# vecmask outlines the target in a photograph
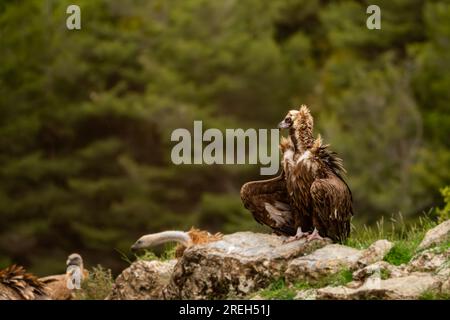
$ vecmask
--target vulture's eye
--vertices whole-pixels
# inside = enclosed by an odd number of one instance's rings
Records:
[[[293,120],[289,117],[285,118],[285,120],[286,123],[291,123],[292,121]]]

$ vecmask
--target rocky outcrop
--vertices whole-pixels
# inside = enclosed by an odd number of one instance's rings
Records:
[[[162,291],[168,284],[177,260],[172,260],[163,262],[159,261],[145,261],[139,260],[123,271],[116,280],[111,293],[106,299],[111,300],[146,300],[163,299]]]
[[[317,298],[317,289],[309,289],[305,290],[299,290],[294,298],[294,300],[316,300]]]
[[[433,272],[442,269],[446,269],[444,268],[449,264],[447,263],[450,259],[450,248],[446,250],[442,250],[439,248],[432,248],[420,252],[414,256],[408,266],[408,270],[412,271]]]
[[[295,259],[290,262],[285,274],[286,279],[290,284],[299,281],[305,281],[314,282],[328,275],[336,273],[343,269],[354,267],[361,255],[361,251],[353,248],[337,244],[332,244],[318,250],[309,255]]]
[[[448,221],[427,233],[415,255],[409,263],[396,266],[382,260],[394,245],[386,240],[378,240],[366,249],[361,250],[338,244],[333,244],[328,240],[317,240],[311,241],[301,240],[285,243],[283,238],[274,235],[240,232],[224,236],[221,240],[189,247],[179,259],[164,262],[158,261],[136,261],[119,276],[108,299],[202,299],[241,298],[264,299],[267,293],[259,291],[280,278],[286,280],[286,287],[282,290],[290,290],[290,295],[296,299],[416,299],[425,294],[446,296],[450,295],[450,249],[448,245]],[[349,271],[352,280],[344,285],[336,285],[348,281]],[[306,288],[301,290],[294,288]]]
[[[427,232],[424,238],[420,244],[418,248],[420,250],[426,249],[432,246],[434,246],[442,244],[447,243],[450,241],[450,220],[448,220],[431,229]]]
[[[317,290],[317,299],[338,299],[342,300],[365,299],[386,299],[395,300],[399,299],[403,300],[410,299],[418,299],[423,292],[439,292],[441,284],[440,280],[434,276],[426,273],[414,273],[406,276],[386,279],[368,277],[362,285],[356,288],[350,288],[346,286],[331,287],[327,287]]]
[[[371,264],[363,268],[356,270],[353,274],[353,282],[344,286],[332,287],[327,287],[317,290],[316,295],[316,299],[418,299],[425,293],[429,293],[437,295],[450,295],[450,249],[436,247],[420,251],[415,255],[407,265],[395,266],[383,261]]]
[[[357,281],[364,282],[367,278],[377,276],[381,278],[395,278],[402,277],[408,275],[408,273],[404,267],[398,267],[390,264],[384,261],[380,261],[369,265],[361,269],[357,270],[352,274],[353,280]]]
[[[334,274],[344,269],[354,270],[358,267],[365,266],[380,260],[387,254],[392,247],[392,243],[386,240],[380,240],[372,244],[367,250],[360,250],[337,244],[328,245],[316,251],[309,255],[292,260],[289,264],[285,274],[286,280],[291,283],[299,281],[305,281],[314,282],[326,277]]]
[[[383,259],[388,252],[392,249],[393,243],[387,240],[378,240],[371,245],[365,250],[362,251],[360,256],[357,262],[357,267],[361,268],[379,261]]]
[[[294,258],[308,254],[330,243],[330,240],[316,240],[309,242],[302,240],[284,243],[282,238],[274,235],[258,234],[247,232],[241,232],[224,236],[222,240],[203,245],[194,246],[185,251],[184,255],[177,264],[174,270],[171,281],[164,294],[167,299],[198,299],[221,298],[229,296],[243,296],[265,287],[272,281],[283,276],[289,262]]]

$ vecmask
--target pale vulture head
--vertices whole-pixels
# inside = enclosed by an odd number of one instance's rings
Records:
[[[280,129],[284,129],[292,127],[296,118],[299,113],[299,111],[297,110],[290,110],[282,121],[278,124],[278,128]]]
[[[69,255],[67,260],[66,262],[66,266],[75,266],[82,267],[83,265],[83,261],[81,255],[77,254],[78,253],[74,253]]]

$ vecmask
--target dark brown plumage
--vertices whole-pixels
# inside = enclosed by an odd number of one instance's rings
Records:
[[[250,210],[257,221],[272,228],[277,234],[301,236],[302,232],[310,232],[315,228],[320,235],[328,237],[335,241],[341,242],[348,237],[350,230],[350,220],[353,214],[351,192],[342,177],[345,171],[341,161],[336,154],[328,149],[328,145],[323,145],[320,137],[315,140],[313,136],[313,119],[307,106],[303,106],[298,110],[290,110],[279,126],[279,128],[289,128],[289,137],[281,139],[280,148],[283,155],[282,164],[283,170],[280,176],[270,180],[247,182],[241,189],[241,197],[245,207]]]
[[[37,300],[48,299],[46,288],[44,283],[40,281],[37,277],[27,272],[23,267],[17,265],[13,265],[0,271],[0,300]]]
[[[241,198],[245,208],[249,210],[257,222],[261,224],[270,227],[277,235],[287,235],[291,236],[296,234],[296,229],[294,223],[295,209],[291,206],[285,180],[284,173],[272,179],[248,182],[243,185],[240,192]]]
[[[321,138],[314,140],[313,135],[313,119],[307,106],[302,106],[299,111],[291,110],[279,126],[283,128],[289,128],[289,135],[294,151],[288,158],[283,159],[287,163],[284,169],[286,176],[286,186],[291,198],[292,206],[296,208],[297,214],[294,219],[295,227],[301,227],[301,231],[310,231],[312,227],[316,229],[320,235],[328,237],[334,241],[341,242],[348,237],[350,230],[350,221],[353,214],[351,192],[343,178],[344,170],[342,161],[334,152],[330,150],[328,145],[323,145]]]
[[[352,200],[351,192],[348,186],[342,178],[343,169],[341,159],[337,158],[336,154],[329,150],[327,145],[323,145],[320,136],[315,142],[313,147],[304,152],[299,159],[293,173],[302,178],[298,181],[298,188],[304,198],[302,202],[309,205],[308,210],[310,210],[313,227],[317,229],[318,233],[323,236],[328,237],[337,242],[342,242],[349,236],[350,230],[350,222],[353,215]]]

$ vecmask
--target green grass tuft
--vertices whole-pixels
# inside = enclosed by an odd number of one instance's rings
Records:
[[[315,289],[327,286],[337,286],[344,285],[353,280],[352,276],[352,272],[348,269],[343,269],[337,273],[324,278],[318,281],[299,281],[289,286],[286,284],[284,279],[278,279],[272,283],[265,289],[261,290],[259,293],[263,298],[274,300],[292,300],[296,295],[298,291],[303,290]]]
[[[75,299],[80,300],[104,300],[108,296],[111,291],[113,283],[113,278],[110,269],[105,269],[99,265],[93,268],[89,273],[88,278],[83,281],[81,285],[81,290],[75,291]]]
[[[153,251],[145,250],[144,249],[143,254],[137,255],[135,255],[136,259],[140,260],[149,261],[157,260],[162,261],[166,261],[170,260],[175,259],[175,257],[176,245],[167,245],[164,250],[159,256],[154,253]]]
[[[403,263],[408,263],[415,254],[418,246],[422,240],[426,232],[437,224],[430,217],[431,211],[414,223],[409,224],[405,223],[401,214],[391,218],[388,223],[382,219],[376,223],[375,227],[368,227],[365,225],[357,227],[352,225],[352,232],[350,238],[346,240],[346,245],[360,249],[365,249],[378,239],[387,239],[395,244],[384,260],[394,265],[399,265]]]
[[[133,254],[130,258],[127,254],[116,249],[116,250],[120,255],[122,260],[130,264],[132,264],[136,260],[151,261],[155,260],[162,261],[166,261],[170,260],[175,259],[176,248],[177,246],[173,244],[169,244],[164,247],[163,252],[158,255],[152,251],[148,250],[144,250],[137,254]]]
[[[419,300],[450,300],[450,294],[439,293],[431,291],[425,291],[420,295]]]
[[[434,247],[434,251],[439,254],[442,253],[443,253],[449,250],[450,248],[450,241],[447,241],[443,243]]]
[[[339,286],[344,285],[352,281],[353,279],[352,273],[353,272],[348,269],[343,269],[337,273],[329,276],[319,281],[319,283],[322,287],[325,286]]]
[[[365,249],[378,239],[386,239],[393,242],[398,242],[405,241],[414,243],[417,246],[423,238],[426,232],[430,229],[436,226],[436,222],[430,217],[432,213],[431,211],[422,216],[414,223],[406,223],[401,214],[391,217],[389,221],[385,221],[384,218],[380,219],[373,227],[369,227],[366,225],[352,225],[352,231],[350,236],[344,244],[359,249]]]
[[[399,241],[394,244],[394,245],[384,258],[384,261],[397,266],[408,263],[414,255],[416,247],[416,246],[407,242],[403,241]]]
[[[380,276],[382,280],[384,280],[389,279],[391,275],[391,271],[387,269],[381,269],[380,272]]]
[[[278,279],[272,283],[265,289],[260,291],[259,294],[263,297],[267,299],[274,300],[293,300],[296,294],[296,292],[295,288],[287,286],[284,279]]]

